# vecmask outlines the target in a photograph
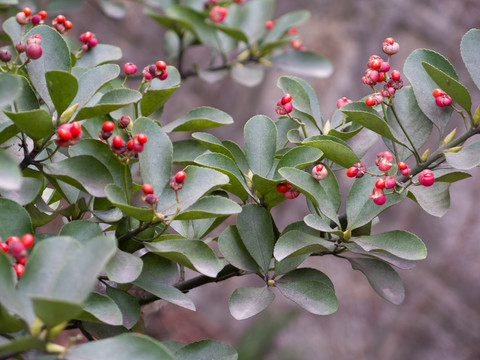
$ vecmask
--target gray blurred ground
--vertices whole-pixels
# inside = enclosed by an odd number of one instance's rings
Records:
[[[338,313],[327,317],[319,317],[303,312],[283,330],[266,353],[258,355],[257,359],[340,360],[404,359],[417,360],[480,360],[480,246],[477,203],[480,199],[478,181],[479,172],[475,169],[473,178],[451,186],[451,211],[441,219],[427,215],[409,200],[383,214],[376,232],[401,228],[415,233],[425,241],[429,250],[428,258],[409,271],[400,271],[406,287],[406,300],[401,306],[395,306],[379,298],[369,286],[365,278],[340,259],[316,258],[306,264],[323,270],[334,282],[340,305]],[[366,95],[369,89],[360,82],[369,55],[380,53],[383,39],[392,35],[401,45],[401,52],[394,56],[392,66],[401,70],[405,58],[416,48],[423,47],[439,51],[454,64],[464,84],[473,91],[473,103],[476,108],[480,100],[478,92],[465,71],[459,53],[459,40],[467,30],[478,25],[480,20],[480,0],[311,0],[278,0],[278,15],[296,9],[305,8],[312,11],[312,18],[299,30],[305,46],[328,57],[336,68],[330,79],[307,79],[317,92],[324,117],[329,118],[334,111],[336,100],[343,95],[355,100]],[[255,284],[255,279],[241,278],[196,289],[190,293],[197,306],[197,312],[193,313],[168,305],[159,308],[155,315],[150,315],[149,332],[163,340],[192,341],[207,337],[213,337],[235,345],[245,328],[257,319],[237,321],[230,316],[227,304],[230,294],[236,287]],[[187,79],[167,105],[163,122],[171,121],[198,105],[210,105],[228,112],[235,118],[236,125],[213,131],[218,137],[242,142],[242,125],[254,114],[275,116],[273,108],[281,93],[275,81],[283,73],[271,69],[260,86],[252,89],[243,87],[228,79],[210,86],[197,79]],[[139,4],[128,2],[128,18],[116,21],[104,18],[93,0],[85,8],[70,16],[76,25],[72,32],[77,35],[88,29],[98,34],[100,41],[122,47],[125,61],[132,61],[141,67],[162,58],[162,30],[154,22],[142,15]],[[300,197],[296,202],[285,202],[273,212],[283,228],[288,222],[302,219],[307,212]],[[268,311],[272,316],[281,317],[292,306],[279,295]],[[188,58],[194,59],[203,53],[194,51]],[[348,185],[348,180],[339,175],[341,181]],[[461,126],[459,122],[448,127]]]

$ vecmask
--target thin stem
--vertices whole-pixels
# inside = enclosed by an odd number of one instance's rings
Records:
[[[305,124],[297,119],[293,117],[288,113],[287,114],[287,115],[291,120],[295,122],[299,125],[301,126],[305,139],[306,138],[308,137],[306,131]]]
[[[123,175],[124,177],[124,187],[127,204],[130,205],[131,200],[130,199],[128,188],[128,159],[126,163],[125,163]]]
[[[35,161],[39,162],[43,162],[50,159],[50,157],[51,159],[53,155],[59,150],[60,146],[57,145],[57,147],[55,149],[50,155],[43,159],[37,160]]]
[[[382,102],[381,106],[382,106],[383,113],[383,117],[384,117],[386,123],[388,124],[388,118],[386,105]],[[393,150],[395,157],[397,160],[398,162],[398,153],[397,149],[396,144],[393,140],[391,143],[392,143]]]
[[[392,112],[396,120],[407,139],[412,147],[412,149],[410,149],[413,153],[415,157],[417,164],[419,164],[421,163],[421,159],[412,141],[402,124],[400,120],[393,104],[391,104],[391,106]]]

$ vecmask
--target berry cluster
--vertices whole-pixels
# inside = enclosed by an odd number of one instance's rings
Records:
[[[34,25],[42,24],[44,23],[44,19],[48,16],[47,12],[43,10],[38,12],[38,14],[36,14],[32,15],[32,11],[30,8],[26,7],[16,14],[16,19],[19,24],[23,26],[29,24],[30,22]]]
[[[1,242],[0,238],[0,250],[7,254],[11,255],[15,259],[15,263],[12,264],[17,275],[20,278],[24,271],[27,258],[27,249],[31,248],[34,244],[35,240],[33,234],[27,233],[20,238],[16,236],[11,236],[7,239],[5,243]]]
[[[159,198],[155,195],[154,194],[154,190],[152,185],[145,183],[147,184],[143,184],[142,189],[144,195],[142,196],[142,200],[149,204],[153,206],[154,205],[157,203],[158,203]]]
[[[228,9],[226,7],[218,6],[213,6],[211,10],[209,12],[209,16],[210,20],[214,22],[219,23],[223,22],[228,13]]]
[[[81,125],[77,121],[72,123],[62,124],[57,130],[57,137],[55,141],[58,146],[66,147],[71,146],[77,144],[80,139],[82,134]]]
[[[297,189],[292,186],[288,181],[286,181],[278,184],[277,184],[276,188],[277,192],[283,193],[286,198],[289,199],[293,199],[298,197],[300,193]]]
[[[98,45],[98,41],[96,37],[92,32],[88,31],[84,33],[82,33],[79,37],[79,39],[83,44],[81,48],[85,51]]]
[[[402,187],[396,180],[394,176],[385,174],[392,168],[394,161],[394,157],[392,153],[388,151],[385,151],[378,154],[375,164],[382,173],[380,174],[376,174],[368,172],[366,166],[362,163],[355,164],[347,170],[347,177],[353,177],[360,178],[367,174],[378,177],[370,197],[376,205],[383,205],[386,201],[386,196],[397,192],[395,188],[397,185]],[[418,177],[418,183],[415,183],[410,175],[411,171],[410,167],[404,162],[397,162],[397,168],[402,176],[409,176],[411,184],[422,185],[427,187],[433,185],[435,179],[432,171],[428,169],[423,170]],[[384,189],[393,189],[389,194],[384,193]]]
[[[177,191],[183,188],[183,183],[187,175],[185,171],[181,170],[176,173],[175,176],[171,177],[169,181],[169,185],[172,190]]]
[[[441,107],[445,107],[450,106],[453,100],[452,99],[449,95],[448,95],[442,90],[438,88],[433,90],[432,94],[435,98],[435,103],[436,101],[437,106]]]
[[[339,109],[344,106],[347,105],[347,104],[352,102],[351,100],[346,97],[341,97],[343,98],[338,99],[336,103],[337,108]]]
[[[144,68],[142,73],[145,79],[145,80],[149,81],[154,79],[155,78],[160,78],[158,79],[163,80],[167,79],[168,75],[167,68],[167,64],[163,61],[159,60],[155,64],[151,64],[147,66]]]
[[[126,158],[131,158],[144,150],[144,145],[148,140],[147,134],[141,133],[133,136],[127,128],[128,128],[131,122],[131,118],[127,116],[122,116],[117,122],[117,127],[125,131],[128,137],[128,141],[125,142],[121,135],[114,135],[110,147],[115,154],[124,156]],[[111,121],[107,121],[103,123],[102,128],[99,133],[99,140],[106,141],[108,144],[108,140],[112,135],[115,128],[115,123]]]
[[[396,91],[397,90],[403,88],[403,82],[400,72],[397,70],[392,70],[389,77],[388,73],[390,70],[390,56],[398,52],[399,48],[399,44],[395,42],[393,38],[386,38],[383,44],[383,52],[388,55],[388,60],[384,61],[379,55],[371,55],[366,65],[367,67],[362,78],[363,83],[372,87],[375,92],[366,98],[365,103],[369,106],[379,105],[385,101],[385,98],[392,99]],[[375,84],[385,82],[382,89],[379,91],[375,88]]]
[[[277,102],[277,105],[275,110],[277,114],[281,115],[285,115],[289,113],[293,110],[292,99],[293,99],[291,94],[288,93],[283,95],[281,99]]]
[[[73,26],[72,22],[66,19],[64,15],[59,15],[54,19],[52,21],[52,27],[56,29],[59,33],[63,34],[70,30]]]

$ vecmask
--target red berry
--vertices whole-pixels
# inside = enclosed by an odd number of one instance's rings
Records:
[[[421,185],[428,187],[432,185],[433,185],[434,181],[435,181],[434,174],[431,170],[427,169],[426,169],[419,173],[418,180]]]
[[[269,30],[273,28],[274,24],[274,22],[270,20],[266,22],[265,24],[266,30],[267,28]]]
[[[298,32],[298,28],[296,27],[291,27],[288,31],[287,33],[290,35],[293,35],[297,33]]]
[[[111,121],[107,121],[103,123],[102,128],[103,131],[110,132],[114,130],[115,124]]]
[[[393,80],[398,81],[400,80],[401,76],[400,72],[398,70],[394,70],[391,72],[391,76]]]
[[[284,182],[277,184],[276,188],[277,192],[284,193],[291,189],[291,185],[287,182]]]
[[[32,11],[30,8],[26,7],[22,9],[23,12],[27,17],[31,15]]]
[[[296,189],[292,187],[291,189],[290,189],[286,192],[284,194],[287,199],[293,199],[299,196],[300,192]]]
[[[112,143],[115,148],[121,148],[123,146],[124,142],[121,136],[117,135],[112,138]]]
[[[21,241],[25,247],[26,248],[30,248],[34,243],[35,239],[33,235],[29,233],[22,235]]]
[[[74,138],[77,138],[81,136],[81,127],[80,123],[76,122],[73,122],[71,125],[71,133]]]
[[[6,253],[8,252],[9,248],[9,246],[5,243],[0,242],[0,250]]]
[[[281,104],[284,105],[291,102],[292,100],[292,95],[288,93],[286,94],[284,94],[281,99]]]
[[[127,143],[127,148],[130,150],[132,150],[134,146],[134,142],[133,139],[130,139]]]
[[[142,190],[146,195],[150,194],[154,194],[154,190],[152,185],[148,184],[143,184],[142,186]]]
[[[20,239],[16,236],[10,236],[8,239],[7,237],[6,244],[10,245],[9,244],[16,241],[20,241]]]
[[[14,267],[14,271],[15,271],[19,279],[21,277],[25,270],[25,269],[24,265],[20,264],[16,264]]]
[[[161,70],[165,70],[167,69],[167,65],[165,61],[157,61],[156,64],[157,69]]]
[[[91,38],[87,43],[88,47],[92,48],[96,46],[97,46],[98,42],[97,38]]]
[[[377,179],[375,183],[375,187],[380,188],[384,188],[385,186],[385,180],[384,178],[380,178],[378,179]]]
[[[436,98],[440,96],[443,96],[447,94],[442,90],[438,88],[433,90],[432,95]]]
[[[374,106],[375,104],[375,98],[372,96],[370,96],[366,98],[365,102],[367,106]]]
[[[56,17],[56,21],[59,23],[64,23],[66,19],[64,15],[59,15]]]
[[[382,60],[379,59],[375,59],[370,62],[370,67],[371,69],[375,69],[376,70],[380,68],[382,63]]]
[[[43,51],[40,45],[34,43],[27,46],[26,53],[27,57],[33,60],[35,60],[41,57],[43,52]]]
[[[399,162],[397,165],[399,170],[403,170],[407,168],[407,164],[404,162]]]
[[[167,79],[168,75],[168,73],[166,69],[158,78],[163,81],[163,80]]]
[[[25,265],[26,263],[27,258],[25,255],[25,257],[18,259],[17,262],[18,264]]]
[[[148,140],[148,136],[143,133],[141,133],[135,136],[135,137],[140,144],[145,144]]]
[[[186,173],[185,171],[181,170],[182,171],[178,171],[175,175],[175,181],[178,183],[183,183],[184,179],[185,179],[187,174]]]
[[[350,177],[355,177],[358,173],[358,168],[353,166],[351,167],[347,170],[347,176]]]
[[[65,29],[69,30],[70,29],[74,26],[73,25],[71,21],[67,20],[64,23],[64,25]]]
[[[68,141],[69,140],[72,138],[72,134],[68,129],[64,127],[60,127],[59,129],[58,127],[57,133],[58,137],[62,140]]]
[[[25,247],[21,241],[14,241],[9,244],[9,251],[17,260],[26,256],[27,253]]]
[[[44,10],[41,11],[40,12],[39,10],[38,15],[40,15],[41,18],[44,19],[48,16],[48,13]]]

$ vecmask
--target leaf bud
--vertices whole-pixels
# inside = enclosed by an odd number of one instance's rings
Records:
[[[422,154],[421,159],[421,161],[424,162],[427,160],[430,154],[430,149],[428,149]]]
[[[442,146],[447,144],[451,142],[453,139],[456,133],[457,129],[457,127],[456,127],[442,140],[441,145]]]

